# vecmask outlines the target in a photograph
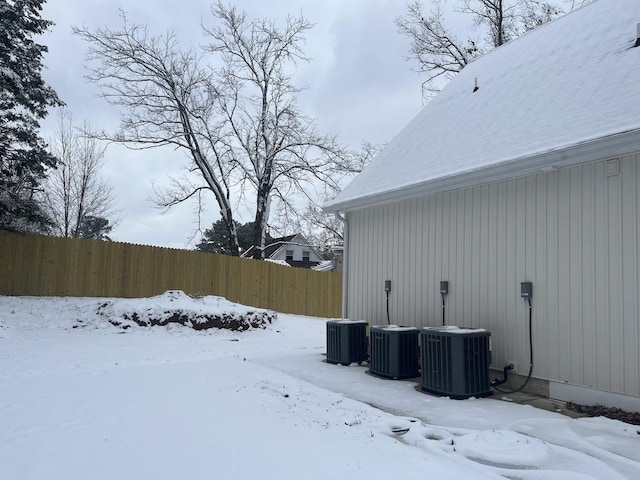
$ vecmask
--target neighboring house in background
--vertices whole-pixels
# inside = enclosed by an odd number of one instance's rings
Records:
[[[270,244],[264,247],[264,258],[269,260],[286,262],[289,266],[304,268],[311,268],[317,265],[324,260],[314,247],[309,245],[309,243],[301,233],[273,239]],[[248,258],[252,258],[255,250],[253,246],[243,253],[242,256]]]
[[[314,270],[319,271],[329,271],[333,272],[342,273],[343,269],[343,250],[344,250],[342,245],[338,245],[336,246],[330,247],[330,252],[326,257],[330,258],[332,259],[325,260],[316,266],[311,268]]]
[[[599,403],[640,411],[640,85],[640,0],[599,0],[538,28],[468,64],[324,210],[342,214],[346,218],[343,316],[376,324],[386,323],[384,282],[391,279],[390,306],[392,324],[436,327],[441,324],[442,306],[439,285],[442,280],[450,282],[446,303],[446,324],[486,328],[492,334],[492,368],[499,369],[514,360],[519,375],[527,375],[529,364],[528,304],[520,296],[521,282],[533,282],[533,376],[549,387],[549,397],[581,403]]]

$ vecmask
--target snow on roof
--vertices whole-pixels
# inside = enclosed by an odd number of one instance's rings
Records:
[[[268,258],[263,259],[267,262],[269,262],[283,266],[290,267],[290,265],[284,260],[273,259],[269,258]]]
[[[449,83],[327,207],[326,211],[350,210],[547,170],[585,161],[626,154],[640,149],[640,84],[637,73],[640,66],[640,47],[635,48],[637,25],[640,21],[640,0],[599,0],[539,28],[485,55],[469,65]],[[474,92],[476,78],[478,90]]]
[[[326,260],[321,262],[317,265],[311,267],[312,270],[317,271],[332,271],[333,269],[333,261],[331,260]]]

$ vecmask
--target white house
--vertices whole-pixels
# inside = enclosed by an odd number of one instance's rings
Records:
[[[584,403],[602,403],[640,411],[640,0],[598,0],[503,46],[470,64],[412,120],[327,208],[346,221],[345,274],[343,316],[386,324],[384,280],[391,280],[390,307],[391,323],[419,326],[439,326],[442,318],[441,280],[450,282],[446,298],[446,324],[487,328],[492,333],[492,368],[500,369],[508,362],[515,362],[517,374],[527,375],[529,366],[528,304],[520,295],[521,282],[532,282],[533,377],[547,385],[550,397]]]
[[[264,247],[264,257],[269,260],[302,268],[312,268],[325,260],[319,253],[314,246],[310,245],[307,239],[301,233],[273,239]],[[252,247],[242,254],[243,257],[252,258],[255,247]]]

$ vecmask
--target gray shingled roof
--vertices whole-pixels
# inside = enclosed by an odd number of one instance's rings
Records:
[[[539,28],[485,55],[469,65],[406,126],[370,164],[326,207],[326,211],[350,210],[561,167],[575,163],[640,151],[640,47],[634,47],[640,15],[640,0],[599,0]],[[476,78],[479,89],[473,92]]]

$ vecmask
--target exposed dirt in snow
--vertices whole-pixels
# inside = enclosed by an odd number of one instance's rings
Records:
[[[123,320],[134,322],[139,326],[164,326],[172,323],[190,327],[196,330],[203,330],[211,328],[226,329],[234,331],[243,331],[252,328],[263,328],[272,323],[273,316],[264,313],[256,315],[233,315],[223,314],[211,315],[195,314],[191,312],[177,311],[165,311],[159,316],[152,316],[142,319],[140,315],[136,312],[130,313],[124,313],[122,316]],[[126,330],[131,324],[111,318],[109,321],[112,325],[121,327]],[[103,309],[98,312],[103,314]]]
[[[266,310],[242,306],[227,301],[219,297],[211,297],[191,298],[181,291],[175,290],[166,292],[162,295],[155,297],[155,305],[150,306],[146,299],[110,300],[103,303],[97,308],[97,313],[113,325],[126,330],[135,325],[143,327],[158,326],[165,326],[169,324],[177,324],[199,330],[214,328],[236,331],[243,331],[253,328],[264,328],[275,321],[277,317],[276,313]]]
[[[583,405],[570,402],[567,402],[566,406],[569,409],[576,412],[585,414],[592,417],[606,417],[611,419],[623,421],[623,422],[635,425],[640,425],[640,412],[628,412],[618,408],[612,407],[608,407],[601,405]],[[638,435],[640,435],[640,430],[638,430]]]

